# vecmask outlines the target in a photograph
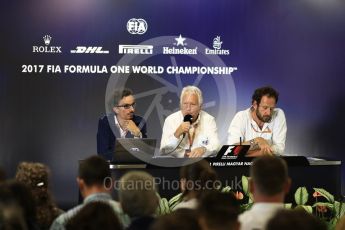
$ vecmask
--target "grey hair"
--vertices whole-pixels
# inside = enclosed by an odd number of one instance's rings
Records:
[[[198,87],[194,86],[189,86],[191,85],[184,87],[182,90],[180,98],[180,106],[182,106],[182,99],[185,94],[189,93],[196,94],[198,98],[198,102],[200,107],[203,103],[203,99],[201,90]]]

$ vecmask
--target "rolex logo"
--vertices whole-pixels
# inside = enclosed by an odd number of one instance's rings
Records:
[[[44,34],[43,39],[45,46],[41,45],[42,46],[33,46],[33,53],[62,53],[61,48],[61,46],[50,46],[50,45],[52,38],[50,35],[45,35]]]
[[[52,37],[49,35],[45,35],[43,38],[45,45],[49,45],[51,41]]]

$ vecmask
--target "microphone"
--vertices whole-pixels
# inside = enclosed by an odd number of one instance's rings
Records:
[[[190,122],[191,125],[192,123],[192,119],[193,119],[192,115],[188,114],[184,116],[183,122]],[[178,144],[173,150],[168,152],[169,153],[165,153],[166,155],[170,154],[176,150],[180,145],[184,138],[186,133],[183,133],[183,137]]]
[[[184,116],[184,118],[183,122],[188,122],[186,121],[190,122],[190,125],[192,123],[192,119],[193,119],[192,115],[188,114]]]
[[[188,114],[184,116],[183,122],[190,122],[188,123],[192,124],[192,119],[193,119],[192,115]],[[185,137],[186,133],[183,133],[183,139]]]

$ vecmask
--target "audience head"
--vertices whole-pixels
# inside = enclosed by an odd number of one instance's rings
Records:
[[[20,208],[23,218],[25,219],[26,225],[29,228],[36,226],[36,208],[34,198],[30,190],[26,185],[19,182],[14,181],[10,180],[12,181],[7,181],[1,184],[0,185],[0,204],[1,204],[7,207],[19,207],[12,210]]]
[[[109,187],[111,183],[111,172],[108,164],[102,157],[98,156],[92,156],[80,162],[77,181],[80,189],[80,191],[84,198],[91,193],[98,192],[106,192]]]
[[[204,192],[211,191],[217,189],[215,181],[217,180],[217,175],[213,168],[209,164],[206,160],[203,159],[195,163],[182,167],[180,171],[181,185],[182,192],[184,197],[189,196],[193,196],[199,198]]]
[[[179,209],[169,214],[165,215],[158,218],[154,223],[151,228],[151,230],[177,230],[175,229],[184,230],[201,230],[201,229],[198,223],[197,214],[195,210],[189,209]]]
[[[288,175],[288,169],[286,163],[283,159],[273,156],[264,156],[255,159],[250,169],[250,189],[253,194],[255,202],[259,201],[255,199],[263,199],[261,198],[269,199],[270,197],[278,199],[277,202],[283,202],[285,194],[289,191],[290,187],[291,181]]]
[[[38,226],[42,229],[47,229],[58,215],[61,214],[61,211],[56,205],[49,190],[49,180],[50,172],[49,168],[45,165],[40,163],[28,162],[21,162],[17,168],[16,177],[15,175],[16,180],[27,185],[31,190],[35,200],[37,208],[36,210],[37,222]]]
[[[22,209],[17,205],[11,204],[13,205],[4,205],[0,204],[0,229],[7,230],[28,230],[25,220],[23,216]]]
[[[199,202],[198,212],[199,220],[200,227],[204,230],[224,230],[239,229],[239,223],[237,219],[240,212],[240,206],[238,202],[233,193],[223,193],[219,191],[214,191],[206,194],[202,196]]]
[[[325,230],[327,229],[326,225],[319,220],[315,217],[305,211],[301,209],[297,210],[296,209],[294,210],[281,210],[276,213],[272,218],[272,219],[268,221],[266,228],[266,230],[292,230],[290,229],[299,230]]]
[[[120,184],[119,197],[120,201],[123,211],[131,217],[131,218],[136,217],[149,216],[154,214],[158,206],[159,202],[156,189],[155,184],[154,178],[149,174],[145,172],[141,171],[132,171],[125,174],[120,180]]]
[[[112,208],[107,204],[103,202],[90,202],[83,207],[80,211],[67,222],[66,226],[66,230],[82,230],[86,229],[91,230],[99,230],[97,229],[106,230],[122,230],[122,226],[116,214]]]
[[[18,165],[17,169],[15,179],[20,182],[26,184],[31,190],[35,198],[38,202],[47,200],[49,196],[48,189],[49,184],[47,183],[49,182],[48,178],[50,173],[48,167],[43,164],[39,163],[27,162],[22,162]]]

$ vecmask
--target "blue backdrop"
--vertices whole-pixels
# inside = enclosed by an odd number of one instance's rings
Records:
[[[22,73],[24,65],[105,65],[109,67],[118,63],[149,65],[205,66],[222,64],[239,68],[230,75],[217,76],[207,75],[159,75],[123,76],[121,84],[132,87],[138,97],[138,113],[147,116],[150,136],[160,138],[162,119],[177,108],[180,89],[185,84],[198,84],[205,94],[206,110],[216,117],[222,140],[226,139],[226,130],[235,112],[249,107],[253,89],[265,85],[271,85],[280,92],[279,107],[285,110],[288,126],[286,154],[327,157],[344,160],[343,145],[345,122],[343,118],[345,102],[344,78],[345,74],[345,2],[338,0],[325,1],[317,0],[267,0],[263,1],[245,0],[190,1],[172,0],[121,1],[107,0],[31,0],[27,1],[1,1],[0,98],[1,105],[0,134],[0,165],[12,176],[19,161],[27,160],[45,162],[52,170],[54,195],[61,204],[76,202],[77,194],[75,179],[79,160],[96,152],[97,119],[106,111],[106,93],[121,76],[109,73],[85,74],[61,73]],[[221,37],[223,49],[229,49],[231,54],[212,57],[158,54],[154,47],[154,55],[126,58],[118,52],[118,44],[145,44],[149,39],[155,45],[160,42],[172,47],[175,38],[182,34],[189,46],[203,45],[212,48],[212,41],[217,36]],[[125,26],[130,18],[144,18],[149,26],[145,34],[139,35],[130,34]],[[43,38],[46,34],[52,37],[50,46],[60,46],[62,53],[33,53],[33,46],[45,46]],[[110,54],[73,54],[69,52],[78,46],[96,46],[108,50]],[[341,174],[345,178],[344,166]]]

